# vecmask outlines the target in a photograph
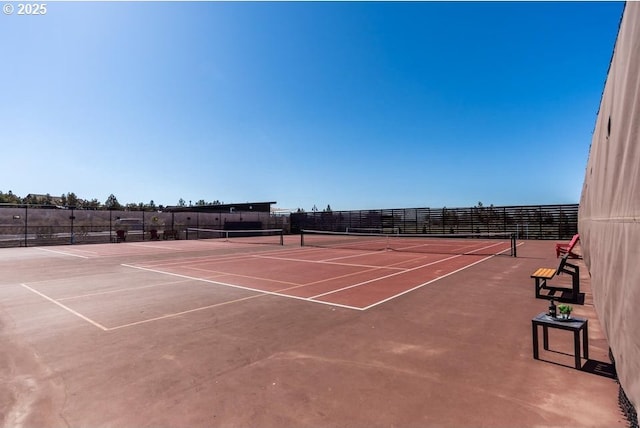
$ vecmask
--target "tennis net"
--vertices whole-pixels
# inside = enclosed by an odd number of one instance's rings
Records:
[[[199,239],[215,239],[227,242],[234,242],[252,244],[261,244],[284,245],[283,229],[267,229],[245,230],[225,230],[198,228],[186,228],[186,239],[190,240]]]
[[[301,245],[315,247],[369,251],[398,251],[420,253],[487,255],[505,255],[516,256],[516,241],[515,234],[509,232],[499,233],[449,234],[440,235],[434,234],[390,234],[368,233],[333,232],[309,230],[301,230]]]

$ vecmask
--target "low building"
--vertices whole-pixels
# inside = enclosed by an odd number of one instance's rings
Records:
[[[165,207],[164,211],[171,212],[195,212],[218,213],[250,212],[262,212],[271,213],[271,205],[274,205],[278,202],[272,201],[270,202],[252,202],[228,204],[197,205],[193,206],[173,206]]]

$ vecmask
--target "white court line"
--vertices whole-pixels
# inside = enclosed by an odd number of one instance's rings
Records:
[[[178,274],[125,264],[121,265],[135,269],[179,277],[185,279],[203,282],[251,291],[258,293],[254,295],[193,309],[135,322],[112,327],[106,327],[81,314],[25,284],[19,284],[25,288],[100,329],[104,331],[111,331],[175,317],[190,313],[239,302],[259,297],[270,295],[316,303],[353,310],[364,311],[447,277],[496,256],[494,254],[473,263],[407,290],[365,307],[358,307],[318,300],[316,298],[343,290],[397,275],[461,256],[457,255],[445,259],[398,272],[376,279],[318,295],[310,297],[302,297],[247,287]],[[169,283],[164,283],[159,285],[184,282],[182,280]],[[105,292],[102,293],[92,293],[92,295],[109,293]],[[124,289],[111,292],[125,291]],[[137,288],[146,288],[151,286],[139,287]]]
[[[208,256],[203,256],[188,258],[177,260],[160,260],[153,262],[141,262],[140,265],[146,267],[161,267],[180,266],[196,264],[200,264],[208,262],[223,262],[229,260],[249,259],[251,255],[244,255],[240,256],[236,255],[232,255],[220,257],[213,257],[210,255],[206,255]]]
[[[37,249],[41,251],[49,252],[62,255],[75,257],[87,259],[89,258],[88,256],[84,256],[66,252],[54,250],[49,249],[40,247],[34,247]]]
[[[381,266],[358,264],[340,263],[336,262],[321,260],[310,260],[290,258],[286,258],[269,256],[254,255],[251,257],[258,258],[271,259],[285,261],[291,261],[304,263],[321,264],[343,266],[355,267],[370,268],[380,269],[401,270],[406,270],[405,268],[393,267],[393,265],[387,266]]]
[[[264,296],[264,294],[258,294],[250,296],[233,300],[210,305],[193,309],[175,313],[165,315],[157,317],[121,325],[109,328],[107,330],[111,331],[134,326],[142,324],[161,320],[175,317],[186,314],[221,306],[251,299]]]
[[[419,256],[416,252],[416,257],[408,259],[400,260],[392,264],[384,265],[384,267],[391,269],[411,269],[407,267],[395,267],[398,265],[408,264],[420,260],[431,257],[435,254],[433,253],[424,253]],[[389,252],[388,250],[383,252],[373,252],[369,255],[374,256],[379,254],[384,255],[388,254]],[[330,262],[330,261],[342,259],[344,257],[338,257],[336,258],[324,259],[323,262]],[[408,252],[405,254],[413,254]],[[363,256],[361,254],[357,256]],[[350,257],[355,257],[353,256],[347,256]]]
[[[94,321],[81,314],[66,306],[53,299],[38,291],[30,287],[23,283],[22,282],[21,286],[25,288],[47,300],[51,302],[72,314],[99,328],[104,331],[108,331],[109,329]]]
[[[122,264],[123,266],[145,271],[184,278],[196,281],[225,286],[260,293],[264,295],[270,295],[306,301],[310,301],[323,304],[330,306],[334,306],[357,310],[362,310],[362,308],[346,305],[328,302],[311,300],[313,299],[285,294],[278,292],[270,291],[232,284],[195,277],[174,273],[136,266],[134,265]]]
[[[177,247],[158,245],[149,244],[137,243],[130,243],[129,245],[137,247],[149,248],[166,250],[169,251],[176,251],[178,252],[185,251],[184,249]]]
[[[140,263],[141,266],[150,267],[154,267],[183,266],[189,264],[197,264],[209,262],[214,262],[214,263],[246,259],[250,259],[254,254],[267,254],[283,252],[292,250],[275,250],[273,251],[260,251],[237,254],[215,255],[198,256],[196,257],[186,258],[178,260],[160,260],[156,262],[148,262]]]
[[[387,298],[363,308],[363,310],[367,310],[374,307],[408,293],[435,282],[447,277],[453,274],[461,271],[480,263],[492,258],[496,255],[491,255],[489,256],[470,264],[456,270],[443,275],[407,290]]]
[[[289,291],[295,289],[301,288],[308,287],[320,284],[324,282],[334,281],[340,279],[346,278],[352,276],[367,274],[374,271],[381,269],[376,267],[371,267],[371,268],[364,270],[359,271],[346,274],[318,280],[302,284],[292,287],[284,289],[279,290],[279,292]],[[313,297],[309,298],[312,302]]]
[[[440,243],[436,242],[422,243],[398,248],[394,251],[406,251],[414,248],[443,247],[453,248],[453,251],[458,253],[471,255],[477,252],[493,247],[506,244],[507,243],[501,242],[495,242],[490,245],[485,246],[471,251],[465,251],[465,249],[470,248],[475,248],[477,243],[491,242],[489,241],[479,241],[481,242],[467,243],[464,245],[459,245],[463,242],[443,242]],[[504,250],[498,253],[506,251]]]
[[[248,275],[240,274],[225,272],[203,268],[195,267],[185,266],[185,270],[186,269],[204,272],[212,274],[216,276],[230,276],[250,279],[257,280],[266,281],[275,283],[279,283],[287,285],[299,286],[300,284],[287,281],[270,279],[269,278],[259,277]]]
[[[368,269],[337,276],[336,276],[302,284],[285,281],[239,274],[186,266],[185,269],[187,269],[206,272],[218,276],[227,276],[251,279],[286,285],[290,285],[290,287],[284,288],[277,290],[278,295],[286,297],[295,297],[290,295],[281,293],[286,292],[319,284],[324,282],[333,281],[351,276],[362,275],[374,271],[384,269],[391,269],[398,270],[402,268],[392,268],[373,266],[358,266],[361,267],[365,267]],[[313,298],[301,298],[302,299],[306,299],[310,301],[314,301]],[[338,263],[326,263],[329,264],[342,265]],[[214,282],[219,284],[228,285],[220,282]],[[323,262],[314,262],[318,264]],[[322,304],[327,302],[318,302]],[[356,266],[354,265],[346,265],[349,266]]]
[[[412,268],[407,269],[403,271],[394,273],[362,282],[331,291],[320,294],[311,297],[309,298],[313,299],[336,293],[349,289],[357,287],[399,275],[416,270],[436,264],[449,260],[460,257],[463,255],[456,255]]]
[[[204,282],[217,285],[221,285],[229,287],[251,291],[266,294],[270,294],[288,297],[288,296],[275,292],[249,287],[233,284],[226,283],[207,279],[169,272],[148,268],[132,265],[122,264],[122,266],[145,271],[178,277],[196,281]]]
[[[174,281],[137,287],[122,288],[118,289],[92,293],[67,297],[58,299],[57,301],[64,301],[78,299],[82,298],[108,294],[124,292],[132,290],[137,290],[156,287],[175,284],[184,283],[188,280],[182,280],[180,281]]]
[[[229,276],[259,280],[277,284],[292,285],[283,289],[279,289],[278,293],[311,286],[326,282],[333,281],[351,276],[361,275],[378,270],[399,270],[401,273],[408,270],[408,268],[397,268],[389,266],[379,266],[361,265],[337,263],[328,263],[321,261],[315,261],[292,259],[284,259],[278,258],[266,257],[264,258],[279,260],[290,260],[298,262],[314,263],[343,266],[367,268],[366,269],[341,275],[318,280],[301,284],[292,282],[252,276],[226,272],[201,268],[185,266],[185,269],[205,272],[222,276]],[[313,297],[304,299],[311,299],[308,301],[314,301]],[[294,297],[287,295],[283,295],[287,297]]]
[[[431,283],[450,275],[455,272],[465,269],[495,256],[496,255],[492,255],[466,266],[453,272],[434,279],[411,289],[390,297],[379,302],[364,308],[318,300],[318,298],[351,288],[356,287],[387,278],[409,272],[452,259],[464,256],[464,254],[459,254],[412,268],[405,268],[398,272],[387,275],[339,289],[309,297],[300,297],[282,293],[284,291],[311,285],[320,282],[324,282],[324,280],[283,289],[276,291],[270,291],[216,281],[153,269],[133,265],[121,264],[124,266],[136,269],[180,277],[203,282],[262,293],[266,295],[272,295],[281,297],[290,298],[337,307],[363,311],[382,303],[407,293],[420,287]],[[294,261],[310,262],[304,260],[292,259]],[[372,270],[386,268],[384,267],[374,267]],[[322,263],[319,260],[314,263]],[[373,268],[370,265],[365,267]],[[493,244],[487,247],[488,248],[494,245]],[[502,252],[508,251],[506,249]]]
[[[279,284],[292,285],[293,287],[277,290],[280,292],[316,285],[320,283],[363,274],[377,270],[389,270],[406,271],[409,269],[390,266],[378,266],[340,263],[336,263],[320,261],[295,259],[274,257],[269,257],[254,255],[252,257],[257,258],[272,259],[276,260],[300,262],[353,267],[365,268],[367,270],[362,270],[346,274],[301,284],[288,281],[278,280],[266,278],[221,271],[205,268],[200,268],[193,266],[187,266],[183,267],[190,270],[201,271],[213,274],[217,276],[228,276],[252,279],[270,282]]]
[[[409,272],[456,258],[464,256],[466,254],[459,254],[436,261],[412,268],[407,269],[402,272],[398,272],[394,273],[381,277],[355,284],[311,297],[313,299],[340,292],[345,290],[364,285],[384,279],[394,276]],[[467,266],[472,266],[475,264],[493,257],[496,255],[492,255],[473,263]],[[495,246],[494,244],[481,248],[475,251],[478,251]],[[391,299],[407,292],[404,292],[397,295],[386,299],[382,301],[384,302]],[[451,273],[441,276],[440,278],[447,277]],[[499,254],[507,251],[511,249],[506,249],[497,254]],[[458,270],[453,272],[460,271]]]
[[[340,260],[349,258],[353,258],[367,256],[384,255],[388,252],[384,251],[371,251],[365,252],[363,255],[362,251],[364,250],[355,250],[353,251],[358,251],[361,253],[348,255],[346,256],[334,257],[327,259],[323,259],[323,261],[328,261]]]
[[[169,318],[192,312],[263,296],[270,295],[309,302],[327,305],[333,307],[338,307],[353,310],[364,311],[435,282],[494,257],[496,255],[491,255],[454,271],[441,276],[407,290],[365,307],[359,307],[324,301],[320,300],[316,300],[317,297],[336,292],[332,292],[310,297],[301,297],[280,293],[290,289],[281,289],[280,292],[273,292],[247,287],[178,274],[125,264],[121,265],[131,268],[184,278],[192,280],[198,281],[256,292],[259,294],[243,298],[178,313],[174,314],[168,314],[162,317],[150,319],[111,328],[111,330],[137,325],[162,319]],[[397,275],[434,264],[447,260],[463,256],[464,255],[457,255],[413,268],[391,274],[381,278],[377,278],[369,282],[388,277]],[[293,259],[295,261],[303,261],[305,260]],[[354,285],[356,286],[364,284],[364,283]],[[342,289],[343,290],[352,287],[347,287]],[[500,253],[508,251],[506,249]],[[309,283],[302,286],[310,285]]]

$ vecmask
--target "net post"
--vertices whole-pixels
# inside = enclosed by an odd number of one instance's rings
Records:
[[[511,236],[512,257],[517,257],[517,248],[516,233],[512,233]]]
[[[279,232],[280,238],[279,236],[280,241],[280,245],[283,246],[284,244],[284,229],[280,229],[280,234]]]
[[[300,239],[301,239],[300,243],[301,247],[304,247],[304,231],[302,228],[300,231]]]

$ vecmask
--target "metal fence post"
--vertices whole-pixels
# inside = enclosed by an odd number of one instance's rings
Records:
[[[25,205],[25,213],[24,232],[24,246],[27,247],[28,231],[28,205]]]

